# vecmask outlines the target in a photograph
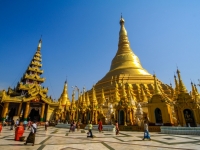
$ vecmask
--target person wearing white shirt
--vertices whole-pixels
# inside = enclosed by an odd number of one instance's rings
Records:
[[[31,131],[28,137],[27,138],[26,143],[25,141],[24,145],[27,145],[27,143],[32,143],[32,146],[34,146],[35,140],[35,135],[37,130],[37,126],[35,120],[31,126]]]

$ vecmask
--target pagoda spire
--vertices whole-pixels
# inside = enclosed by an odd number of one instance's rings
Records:
[[[93,85],[92,92],[92,101],[93,107],[97,105],[97,101],[95,88]]]
[[[175,75],[174,76],[175,88],[175,96],[178,96],[179,92],[179,85]]]
[[[86,106],[85,93],[85,86],[83,89],[83,93],[82,98],[83,96],[82,101],[82,106]]]
[[[72,104],[75,104],[75,90],[73,90],[72,95]]]
[[[111,67],[110,68],[110,72],[116,70],[120,69],[122,71],[121,69],[132,69],[133,73],[131,74],[140,75],[150,75],[146,70],[142,68],[139,58],[134,54],[130,46],[130,45],[127,32],[125,28],[125,21],[121,14],[120,23],[119,40],[118,45],[118,49],[116,54],[112,61]],[[123,56],[127,55],[126,56],[126,57]]]
[[[192,92],[192,97],[194,97],[195,98],[198,94],[193,83],[194,82],[191,82]]]
[[[148,102],[148,99],[144,91],[144,86],[142,86],[141,89],[141,95],[143,102]]]
[[[199,94],[198,90],[196,86],[196,84],[194,84],[195,90],[197,94]]]
[[[41,48],[42,40],[40,39],[39,41],[37,50],[32,59],[27,69],[22,77],[20,82],[19,83],[17,87],[17,91],[27,91],[27,87],[29,87],[29,85],[34,84],[41,85],[45,80],[46,79],[40,76],[43,74],[43,70],[40,68],[42,67]]]
[[[125,85],[122,81],[122,98],[126,98],[127,97],[126,88],[125,90]]]
[[[180,72],[177,68],[177,72],[179,83],[179,93],[187,93],[187,90],[181,78]]]
[[[59,101],[61,101],[61,105],[65,105],[69,106],[70,105],[70,101],[68,97],[67,87],[67,83],[65,80],[65,82],[62,94],[61,95]]]
[[[154,79],[154,95],[161,95],[161,92],[158,86],[157,81],[156,75],[155,74],[153,75]]]
[[[42,42],[42,38],[40,38],[37,49],[37,51],[40,51],[41,50]]]
[[[86,96],[86,103],[88,107],[90,104],[89,93],[87,91]]]

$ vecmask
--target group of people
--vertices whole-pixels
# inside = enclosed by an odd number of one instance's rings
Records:
[[[89,121],[88,126],[87,138],[88,137],[89,137],[93,138],[92,129],[93,128],[92,121]],[[103,129],[103,125],[101,119],[99,119],[98,122],[98,129],[99,133],[101,133]]]
[[[151,140],[148,128],[148,122],[146,121],[144,121],[144,135],[143,140],[147,139]],[[118,121],[115,122],[116,135],[120,134],[119,133],[119,130]]]
[[[80,122],[77,122],[77,123],[74,121],[73,120],[70,124],[70,127],[69,132],[74,132],[77,127],[77,131],[81,130],[80,129]]]

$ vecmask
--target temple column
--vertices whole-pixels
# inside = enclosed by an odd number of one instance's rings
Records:
[[[9,102],[5,102],[7,103],[4,103],[3,112],[2,110],[2,115],[1,118],[2,116],[2,121],[4,121],[6,117],[6,115],[8,112]]]
[[[135,120],[134,116],[135,118],[134,114],[134,110],[131,111],[132,115],[132,119],[133,125],[135,124]]]
[[[95,112],[95,124],[98,124],[97,121],[98,123],[97,118],[97,109]]]
[[[133,125],[132,114],[132,110],[130,110],[129,113],[129,118],[131,125]]]
[[[122,110],[124,111],[124,126],[127,126],[126,122],[126,118],[127,114],[126,115],[127,111]]]
[[[21,117],[20,116],[22,105],[22,101],[19,106],[17,116]]]
[[[46,116],[46,120],[50,121],[49,120],[49,116],[50,118],[48,111],[49,113],[49,105],[47,103],[47,107]]]
[[[45,103],[42,103],[41,113],[40,120],[40,121],[44,121],[44,113],[45,107]],[[62,119],[62,118],[61,117],[61,119]]]
[[[182,120],[182,126],[186,126],[187,127],[185,120],[184,113],[183,115],[183,110],[181,108],[180,114],[181,112]]]
[[[28,102],[27,101],[26,106],[24,117],[24,120],[27,120],[28,114],[30,107],[30,102]]]
[[[92,122],[94,122],[94,116],[95,118],[94,114],[94,111],[92,109]]]

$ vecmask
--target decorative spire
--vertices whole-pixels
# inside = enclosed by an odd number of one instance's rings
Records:
[[[122,83],[122,98],[126,98],[127,96],[127,94],[125,88],[125,84]]]
[[[125,28],[125,20],[124,20],[121,15],[120,22],[119,40],[118,45],[118,50],[115,56],[112,61],[111,67],[110,68],[110,72],[115,70],[118,69],[127,69],[125,68],[133,69],[134,74],[150,75],[146,70],[142,68],[139,58],[134,54],[130,47],[130,44],[128,38],[127,32]],[[123,56],[126,55],[126,57]],[[114,75],[116,74],[111,74]]]
[[[66,105],[69,106],[70,105],[70,101],[68,97],[67,86],[67,82],[65,82],[62,94],[61,95],[59,101],[60,101],[62,106]]]
[[[195,87],[191,81],[192,91],[192,97],[195,98],[198,94],[196,91]]]
[[[41,50],[42,42],[42,37],[41,37],[38,44],[37,51],[40,51]]]
[[[182,93],[187,93],[187,90],[181,78],[180,72],[177,68],[177,73],[179,81],[179,92]]]
[[[93,85],[92,92],[92,99],[93,107],[97,105],[97,101],[95,88]]]
[[[198,90],[196,86],[196,84],[194,84],[195,90],[197,94],[199,94]]]
[[[129,100],[132,96],[131,93],[132,95],[131,86],[131,85],[127,83],[128,87],[127,92],[127,96]]]
[[[156,76],[155,74],[153,75],[154,79],[154,95],[161,95],[161,92],[158,86]]]
[[[141,97],[143,101],[144,102],[148,102],[148,99],[144,91],[144,86],[142,86],[141,89]]]
[[[42,78],[41,75],[43,74],[43,70],[41,70],[42,65],[41,62],[42,62],[41,55],[41,50],[40,52],[41,46],[41,42],[42,44],[41,38],[38,45],[38,49],[34,55],[28,67],[28,68],[23,75],[23,76],[17,87],[17,90],[18,92],[23,91],[27,91],[27,87],[30,87],[28,86],[34,84],[41,85],[45,80],[45,78]]]
[[[76,106],[75,101],[75,90],[73,90],[72,98],[71,107],[73,110]]]
[[[175,96],[178,96],[179,92],[179,85],[175,75],[174,74],[175,87]]]
[[[86,106],[85,95],[85,88],[83,88],[83,93],[82,98],[83,96],[82,101],[82,106]]]
[[[89,94],[87,91],[86,98],[86,103],[88,107],[90,105]]]

